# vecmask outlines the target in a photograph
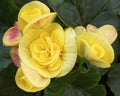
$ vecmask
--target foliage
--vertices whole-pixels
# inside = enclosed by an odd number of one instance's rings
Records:
[[[120,92],[119,90],[120,88],[120,75],[119,77],[120,71],[120,50],[119,52],[120,46],[120,40],[119,36],[113,45],[112,45],[115,51],[115,59],[110,69],[103,69],[101,73],[100,69],[96,68],[92,66],[87,62],[86,63],[79,66],[79,60],[79,58],[77,63],[78,65],[74,67],[80,67],[75,71],[71,71],[68,75],[61,78],[58,78],[52,79],[51,83],[44,91],[36,93],[28,93],[21,91],[23,90],[18,89],[15,83],[14,78],[16,72],[16,68],[12,65],[11,59],[9,55],[9,47],[6,47],[2,45],[2,37],[5,31],[11,26],[13,26],[14,23],[17,19],[17,15],[19,11],[19,10],[23,5],[32,0],[1,0],[0,7],[0,59],[0,89],[1,87],[0,94],[2,96],[8,96],[6,95],[13,96],[104,96],[108,95],[109,92],[113,92],[114,96],[119,96]],[[88,24],[92,24],[98,27],[103,25],[106,24],[111,24],[116,27],[118,31],[118,35],[119,35],[120,29],[120,4],[119,0],[68,0],[39,0],[50,6],[51,10],[53,11],[53,10],[57,12],[58,16],[56,19],[56,22],[59,22],[63,27],[68,26],[75,27],[79,25],[81,25],[85,26]],[[107,78],[102,78],[105,76]],[[102,79],[106,79],[104,80],[102,82]]]

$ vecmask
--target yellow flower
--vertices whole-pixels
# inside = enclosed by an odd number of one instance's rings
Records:
[[[111,31],[111,25],[103,26],[102,27],[97,29],[97,28],[91,25],[90,24],[91,28],[88,28],[88,25],[86,31],[85,28],[81,26],[75,28],[77,35],[78,35],[76,40],[78,49],[78,55],[82,58],[86,59],[87,60],[92,64],[98,67],[105,68],[106,68],[110,67],[112,62],[113,62],[114,58],[114,52],[112,46],[109,44],[111,43],[116,39],[117,35],[115,35],[110,39],[109,40],[109,36],[114,33],[117,34],[117,33],[114,27],[112,26],[113,29]],[[104,32],[107,32],[108,36],[104,35]],[[109,26],[110,28],[107,27]]]
[[[24,5],[21,9],[18,15],[18,22],[12,27],[8,29],[5,33],[3,37],[3,45],[8,46],[18,46],[20,38],[21,38],[24,32],[23,31],[27,29],[32,27],[33,28],[41,28],[52,22],[55,18],[56,17],[56,13],[54,12],[50,13],[50,9],[44,4],[38,1],[34,1],[30,2]]]
[[[52,12],[53,13],[50,13],[50,9],[44,4],[38,1],[33,1],[29,3],[28,3],[22,7],[18,15],[18,25],[8,29],[4,36],[3,37],[3,44],[6,46],[12,46],[10,53],[12,58],[13,62],[19,67],[16,74],[15,79],[17,86],[25,91],[30,92],[34,92],[42,90],[48,86],[50,82],[51,78],[64,76],[70,72],[74,66],[76,61],[77,55],[77,47],[75,37],[75,33],[73,29],[72,28],[68,28],[64,30],[63,29],[58,23],[52,23],[56,16],[56,13]],[[20,59],[18,60],[15,59]]]
[[[68,28],[64,31],[60,25],[56,23],[51,23],[42,29],[27,29],[27,30],[21,39],[19,45],[19,54],[21,61],[21,66],[19,70],[23,69],[22,70],[24,75],[19,75],[22,74],[21,71],[16,73],[18,74],[16,76],[16,81],[19,87],[24,90],[32,92],[30,91],[32,91],[31,87],[28,87],[27,84],[28,83],[30,82],[29,86],[33,85],[37,87],[34,88],[39,87],[34,91],[38,91],[44,89],[49,83],[51,78],[64,76],[65,75],[71,71],[75,64],[77,56],[77,50],[75,38],[75,34],[73,29],[72,28]],[[25,74],[25,78],[26,77],[24,80],[22,79]],[[24,81],[26,84],[21,83]],[[31,89],[28,89],[29,88]]]
[[[45,4],[38,1],[33,1],[31,2],[30,2],[26,4],[21,8],[19,13],[18,16],[18,22],[20,30],[23,30],[25,26],[26,25],[33,20],[43,15],[50,13],[50,10]]]

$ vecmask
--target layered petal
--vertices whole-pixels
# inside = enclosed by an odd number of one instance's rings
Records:
[[[21,30],[23,30],[26,25],[26,24],[39,17],[42,15],[50,13],[50,10],[45,4],[38,1],[33,1],[31,2],[30,2],[24,5],[21,9],[18,15],[18,21],[20,29]]]
[[[74,30],[71,28],[67,28],[65,31],[65,42],[62,54],[61,53],[62,63],[61,61],[62,65],[62,69],[59,75],[57,76],[59,77],[63,76],[69,73],[73,68],[75,64],[77,56],[77,47],[75,38],[76,36]]]
[[[7,30],[4,35],[2,39],[3,43],[3,45],[8,46],[17,46],[22,35],[18,28],[19,27],[14,26],[16,27],[12,27]]]
[[[23,31],[24,34],[27,30],[33,29],[36,29],[45,27],[46,25],[50,23],[55,19],[56,15],[56,14],[57,13],[54,12],[50,13],[40,16],[29,23],[28,23]]]
[[[105,25],[101,27],[96,30],[96,34],[97,33],[101,35],[111,44],[116,40],[118,33],[117,35],[117,31],[114,26],[110,25]]]
[[[42,90],[46,87],[47,87],[50,81],[50,79],[45,79],[39,76],[38,75],[37,73],[27,68],[26,68],[23,70],[27,72],[25,75],[23,72],[21,66],[17,71],[15,78],[16,83],[18,87],[27,92],[36,92]],[[32,76],[33,77],[30,76],[31,74]],[[37,86],[35,85],[38,84]],[[29,72],[31,73],[28,73]]]
[[[86,33],[84,33],[78,36],[80,37],[77,38],[78,54],[79,56],[86,59],[92,63],[94,65],[98,67],[105,68],[111,67],[110,66],[110,65],[114,59],[114,52],[112,47],[106,40],[106,39],[96,33],[88,32]]]

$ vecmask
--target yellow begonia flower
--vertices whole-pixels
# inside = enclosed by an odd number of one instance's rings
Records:
[[[42,15],[50,13],[50,10],[45,4],[38,1],[33,1],[31,2],[30,2],[26,4],[21,8],[19,13],[18,16],[18,22],[20,30],[23,30],[26,25],[33,20],[41,16]]]
[[[22,31],[27,29],[34,28],[41,28],[50,23],[55,19],[56,15],[56,13],[55,12],[51,12],[50,14],[50,10],[45,4],[38,1],[34,1],[30,2],[24,5],[21,9],[18,15],[18,21],[17,23],[19,24],[15,24],[14,27],[9,28],[5,33],[3,37],[3,45],[8,46],[18,46],[20,38],[21,38],[23,33],[25,33]]]
[[[3,44],[6,46],[12,46],[10,53],[10,54],[15,65],[19,67],[15,78],[17,86],[23,90],[29,92],[34,92],[42,90],[48,86],[50,82],[51,78],[64,76],[70,72],[74,66],[76,61],[77,55],[77,47],[75,37],[75,33],[73,29],[72,28],[68,28],[64,30],[63,29],[60,25],[56,23],[52,23],[56,16],[55,12],[50,13],[50,9],[44,4],[38,1],[33,1],[24,5],[21,9],[18,15],[18,24],[15,24],[15,26],[11,28],[9,28],[3,37]]]
[[[32,29],[28,27],[28,28],[23,36],[20,41],[19,46],[19,54],[21,62],[21,69],[23,72],[22,76],[20,75],[19,77],[20,72],[17,73],[16,81],[18,86],[22,89],[26,91],[26,90],[28,91],[32,89],[26,89],[28,88],[27,84],[29,84],[29,86],[32,86],[38,89],[41,90],[47,86],[51,78],[64,76],[65,75],[71,71],[75,64],[77,56],[77,48],[75,38],[75,33],[73,29],[72,28],[68,28],[64,31],[62,27],[57,23],[51,23],[47,25],[42,29],[43,28]],[[24,82],[26,82],[26,86],[23,85],[21,79],[23,76],[25,77]],[[35,79],[34,77],[35,75]]]
[[[105,68],[107,68],[111,66],[111,64],[114,59],[114,52],[112,47],[106,38],[103,37],[105,36],[98,34],[100,33],[94,32],[93,32],[87,29],[86,32],[79,32],[78,28],[79,29],[80,28],[81,31],[81,28],[84,29],[81,27],[77,27],[77,30],[75,31],[78,31],[77,34],[80,33],[76,38],[77,45],[78,49],[78,55],[82,58],[86,59],[87,60],[92,64],[98,67]],[[100,29],[95,29],[98,30]]]

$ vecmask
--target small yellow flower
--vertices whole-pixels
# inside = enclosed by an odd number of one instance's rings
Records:
[[[110,34],[112,34],[117,31],[114,30],[116,28],[112,27],[113,28],[114,28],[113,30],[112,30],[108,28],[106,28],[106,25],[102,27],[97,29],[97,28],[93,26],[89,26],[93,28],[87,28],[86,31],[82,32],[81,31],[82,29],[86,29],[84,27],[80,27],[80,26],[75,29],[76,30],[78,35],[76,40],[78,49],[78,55],[83,58],[87,60],[92,64],[98,67],[105,68],[106,68],[110,67],[112,62],[113,62],[114,58],[114,52],[112,46],[109,44],[112,42],[116,39],[116,35],[114,35],[114,36],[111,41],[110,41],[109,37],[105,38],[106,36],[104,35],[102,34],[105,32],[107,32],[108,35],[107,36],[111,36]],[[109,26],[108,24],[107,27]]]

